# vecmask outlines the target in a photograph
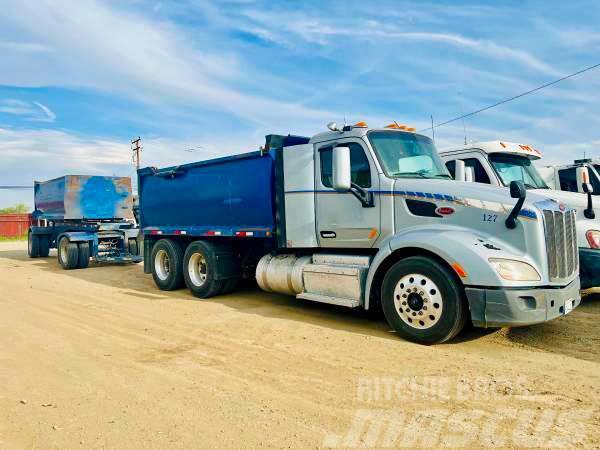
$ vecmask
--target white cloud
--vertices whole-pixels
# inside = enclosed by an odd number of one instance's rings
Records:
[[[56,115],[49,107],[39,102],[29,102],[17,99],[6,99],[0,102],[0,113],[22,116],[23,120],[29,121],[50,123],[55,121]]]
[[[289,119],[320,117],[323,122],[328,116],[328,112],[307,108],[297,103],[243,92],[238,86],[240,80],[259,76],[261,72],[242,65],[237,56],[223,51],[211,52],[209,44],[200,48],[190,34],[171,23],[158,21],[92,0],[66,0],[59,2],[47,0],[25,0],[5,5],[6,15],[31,37],[42,40],[60,51],[51,58],[26,58],[18,52],[8,52],[5,62],[14,66],[16,70],[0,72],[0,84],[10,85],[87,87],[113,92],[147,102],[176,102],[187,105],[194,104],[229,113],[257,123],[268,123],[283,116]]]

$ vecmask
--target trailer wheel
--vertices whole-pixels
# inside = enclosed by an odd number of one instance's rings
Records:
[[[59,242],[58,249],[58,258],[61,265],[65,270],[71,270],[77,268],[79,263],[79,250],[77,244],[69,241],[68,237],[62,237]]]
[[[50,248],[50,236],[48,235],[39,235],[39,256],[45,258],[49,256]]]
[[[162,290],[170,291],[182,287],[183,283],[183,253],[181,248],[178,244],[169,239],[162,239],[154,244],[151,255],[152,267],[152,274],[156,285]]]
[[[137,239],[128,239],[128,250],[131,256],[138,256],[139,254],[139,247]]]
[[[90,256],[90,247],[89,242],[80,242],[78,245],[78,263],[77,267],[80,269],[84,269],[89,266]]]
[[[28,237],[28,256],[31,258],[37,258],[40,256],[39,245],[39,235],[34,234],[30,231],[29,230]]]
[[[214,279],[217,263],[215,244],[203,241],[195,241],[190,244],[186,250],[184,258],[184,278],[187,286],[191,291],[194,296],[201,298],[209,298],[221,294],[226,280],[218,280]]]
[[[423,344],[432,344],[441,343],[453,338],[461,331],[465,324],[467,316],[467,308],[463,289],[456,277],[450,270],[430,258],[417,256],[404,259],[396,263],[390,268],[383,281],[382,296],[381,301],[385,317],[389,324],[399,335],[408,340]]]

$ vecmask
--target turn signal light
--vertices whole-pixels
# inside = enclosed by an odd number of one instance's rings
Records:
[[[456,261],[453,265],[452,263],[452,267],[455,271],[461,278],[465,278],[467,277],[467,273],[461,265],[457,262]]]

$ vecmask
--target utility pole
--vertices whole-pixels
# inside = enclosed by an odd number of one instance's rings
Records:
[[[132,156],[132,160],[136,165],[136,169],[139,170],[140,168],[140,154],[143,148],[141,144],[141,137],[137,136],[139,137],[133,139],[131,142],[133,155]]]

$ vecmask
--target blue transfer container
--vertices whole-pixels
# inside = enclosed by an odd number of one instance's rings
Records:
[[[144,234],[158,231],[162,234],[210,235],[217,232],[219,236],[234,236],[238,233],[248,232],[257,237],[270,236],[275,227],[274,160],[273,153],[256,152],[243,154],[160,169],[146,168],[138,170],[138,183],[140,207],[140,222]]]
[[[130,177],[115,177],[76,175],[69,175],[47,181],[34,183],[34,199],[35,209],[33,216],[37,219],[46,219],[55,221],[68,220],[99,220],[122,219],[133,219],[133,200],[131,182]]]

